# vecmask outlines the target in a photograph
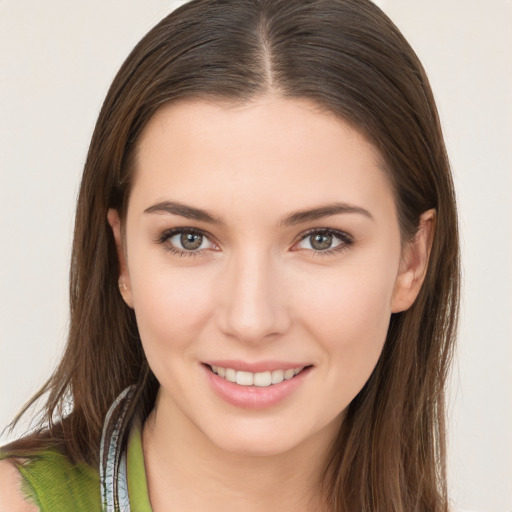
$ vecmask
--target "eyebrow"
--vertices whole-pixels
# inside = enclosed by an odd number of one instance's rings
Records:
[[[286,226],[291,226],[325,217],[341,214],[359,214],[367,217],[372,220],[375,220],[369,211],[361,207],[345,203],[336,203],[332,204],[296,212],[288,216],[280,222],[281,225]]]
[[[345,203],[336,203],[315,208],[295,212],[289,215],[280,221],[278,225],[285,226],[291,226],[319,219],[325,217],[341,214],[360,214],[372,220],[375,220],[369,211],[361,207]],[[222,218],[214,215],[205,210],[174,201],[163,201],[151,206],[144,210],[144,213],[166,213],[204,222],[209,224],[224,225],[225,223]]]
[[[205,210],[190,206],[174,201],[164,201],[151,206],[144,210],[144,213],[166,213],[175,215],[212,224],[224,224],[222,219],[211,214]]]

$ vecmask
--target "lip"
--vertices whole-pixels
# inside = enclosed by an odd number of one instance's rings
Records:
[[[301,372],[289,380],[285,380],[280,383],[265,387],[249,386],[242,386],[228,381],[212,372],[209,366],[214,365],[244,371],[250,371],[254,373],[265,371],[272,371],[276,369],[288,369],[300,367],[302,365],[284,365],[281,361],[276,367],[274,362],[270,362],[254,364],[238,362],[240,364],[234,364],[234,361],[216,361],[211,363],[206,363],[202,365],[209,384],[213,391],[222,399],[229,404],[239,408],[248,409],[262,409],[274,406],[282,402],[299,388],[304,382],[313,367],[309,365],[304,368]],[[228,366],[223,366],[228,362]]]

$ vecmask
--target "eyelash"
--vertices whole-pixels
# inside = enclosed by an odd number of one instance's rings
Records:
[[[312,249],[314,256],[327,256],[343,252],[344,251],[354,244],[354,238],[349,234],[343,231],[330,228],[313,228],[300,235],[299,240],[294,245],[294,246],[311,236],[316,235],[328,235],[338,239],[340,242],[337,246],[324,250],[316,250]]]
[[[208,249],[202,249],[194,251],[190,250],[182,250],[176,247],[169,242],[173,236],[181,234],[192,234],[201,236],[209,240],[212,238],[209,234],[198,229],[190,228],[174,228],[163,232],[157,239],[157,243],[164,245],[166,250],[172,254],[182,257],[194,257],[202,255]]]
[[[326,256],[342,252],[354,244],[354,240],[352,236],[346,232],[329,228],[314,228],[301,234],[299,239],[292,245],[295,246],[309,237],[316,235],[328,235],[341,240],[339,244],[332,248],[324,250],[317,250],[311,249],[314,255],[322,256]],[[192,250],[183,250],[179,249],[170,243],[167,242],[174,236],[180,234],[192,234],[201,236],[211,241],[212,236],[201,230],[193,228],[174,228],[165,231],[157,238],[156,242],[162,245],[165,245],[165,249],[173,255],[192,257],[203,255],[208,249]]]

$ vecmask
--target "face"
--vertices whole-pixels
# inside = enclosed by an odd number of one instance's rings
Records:
[[[312,438],[331,439],[343,420],[344,411],[369,378],[383,348],[391,313],[409,307],[417,292],[422,262],[421,249],[402,247],[392,189],[375,150],[363,136],[336,117],[323,112],[308,101],[267,97],[245,104],[215,104],[197,100],[179,102],[162,107],[150,121],[139,142],[134,180],[123,230],[115,211],[109,211],[121,261],[120,280],[127,285],[122,297],[134,308],[146,357],[161,386],[157,405],[172,418],[170,429],[186,426],[207,442],[225,450],[255,454],[276,454],[299,446]]]

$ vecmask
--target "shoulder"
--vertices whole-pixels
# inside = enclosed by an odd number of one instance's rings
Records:
[[[56,449],[44,449],[21,458],[12,456],[12,454],[0,453],[1,465],[0,482],[0,512],[68,512],[72,510],[76,512],[93,512],[101,510],[100,488],[98,471],[84,463],[75,464],[63,451]]]
[[[0,460],[0,512],[37,512],[38,508],[33,504],[29,503],[24,497],[22,491],[22,477],[15,464],[10,459]]]

